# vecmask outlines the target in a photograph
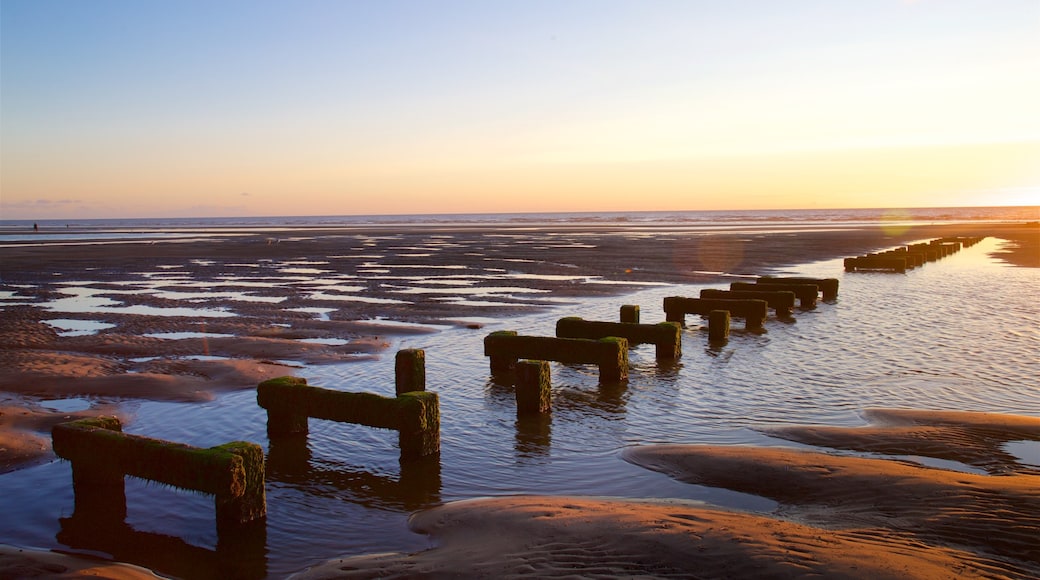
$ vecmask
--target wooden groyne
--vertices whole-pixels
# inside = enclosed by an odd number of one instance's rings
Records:
[[[517,377],[515,391],[518,416],[548,413],[551,409],[551,374],[549,362],[541,360],[525,360],[517,362],[516,369]]]
[[[655,345],[657,359],[678,359],[681,355],[681,325],[675,322],[664,322],[656,324],[643,324],[624,322],[619,323],[596,321],[587,321],[579,317],[566,317],[558,320],[556,324],[556,336],[562,338],[601,339],[614,336],[625,338],[631,344],[651,343]]]
[[[665,297],[663,306],[666,316],[666,320],[672,322],[685,323],[685,315],[690,314],[707,316],[714,310],[728,310],[732,316],[744,319],[746,328],[750,330],[762,330],[768,314],[768,305],[765,300],[755,299],[739,299],[735,300],[691,298],[685,297]]]
[[[888,257],[871,255],[857,257],[845,258],[843,262],[844,268],[847,272],[865,271],[887,271],[899,273],[905,273],[907,269],[907,259],[904,257]]]
[[[209,448],[202,448],[121,432],[121,422],[116,417],[99,417],[59,424],[52,428],[52,444],[56,455],[72,463],[73,484],[78,503],[93,503],[84,496],[100,493],[108,497],[123,498],[123,505],[110,508],[125,513],[124,477],[128,475],[183,489],[215,495],[217,531],[263,519],[266,513],[264,452],[258,444],[237,441]]]
[[[725,310],[713,310],[708,314],[709,324],[709,342],[722,343],[728,341],[730,331],[731,321],[730,311]]]
[[[401,457],[407,459],[437,454],[440,450],[440,425],[439,400],[436,393],[424,391],[405,392],[395,397],[386,397],[366,392],[344,392],[307,385],[304,378],[287,376],[265,381],[257,387],[257,403],[268,412],[268,434],[272,439],[289,435],[307,434],[308,430],[308,418],[314,418],[394,430],[398,431]]]
[[[527,359],[568,363],[596,364],[599,368],[601,382],[607,383],[628,380],[628,342],[626,338],[612,336],[596,340],[576,338],[566,338],[517,335],[516,331],[497,331],[486,336],[484,340],[484,355],[490,357],[491,373],[496,374],[513,371],[518,360]]]
[[[981,241],[985,237],[947,237],[935,239],[929,242],[913,244],[877,253],[872,253],[857,257],[844,258],[844,269],[849,272],[862,271],[885,271],[903,273],[910,269],[922,266],[928,262],[933,262],[957,252],[964,247],[970,247]]]
[[[799,301],[799,306],[803,308],[812,308],[816,306],[817,299],[819,295],[819,287],[814,284],[771,284],[769,288],[779,291],[785,291],[792,292]],[[732,282],[730,285],[730,291],[762,291],[764,288],[756,283],[744,282]]]
[[[786,318],[791,316],[795,305],[796,297],[793,292],[785,290],[770,290],[763,287],[761,290],[749,291],[739,291],[715,289],[701,289],[699,298],[706,299],[752,299],[765,300],[768,306],[773,309],[776,316],[780,318]]]
[[[763,276],[756,279],[756,284],[763,286],[781,285],[788,284],[809,284],[816,285],[819,289],[822,295],[823,301],[832,301],[837,299],[839,287],[839,280],[835,278],[786,277],[776,276]]]

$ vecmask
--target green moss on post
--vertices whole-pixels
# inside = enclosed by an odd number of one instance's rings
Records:
[[[395,401],[399,415],[399,445],[402,459],[412,459],[436,454],[440,452],[440,430],[439,397],[435,392],[416,391],[402,394]]]
[[[484,338],[484,356],[491,358],[491,374],[499,374],[511,371],[516,363],[518,359],[507,354],[502,354],[495,349],[493,345],[499,337],[513,337],[517,336],[517,331],[496,331]]]
[[[627,339],[630,345],[646,343],[656,344],[657,359],[675,359],[681,356],[681,327],[678,323],[666,322],[657,324],[619,323],[599,321],[587,321],[577,317],[566,317],[558,320],[556,326],[556,336],[563,338],[575,338],[597,340],[611,335]]]
[[[547,413],[551,411],[551,375],[550,366],[547,361],[537,361],[526,360],[516,363],[517,378],[515,395],[517,404],[517,415],[525,415]]]
[[[498,370],[513,368],[519,359],[528,359],[599,365],[601,382],[614,382],[627,379],[628,369],[628,341],[622,338],[596,340],[577,338],[566,338],[535,336],[520,336],[513,332],[507,333],[493,333],[484,338],[485,355],[491,357],[493,374]]]
[[[237,484],[232,488],[215,494],[216,515],[218,531],[255,521],[266,516],[265,471],[265,458],[263,450],[259,445],[250,442],[236,441],[211,448],[211,450],[224,454],[229,454],[235,458],[231,463],[232,469],[236,472],[233,479]]]
[[[601,382],[619,382],[627,380],[629,371],[628,347],[628,343],[627,339],[618,337],[606,337],[598,340],[603,343],[616,345],[616,348],[610,350],[604,358],[599,364]]]
[[[269,437],[296,434],[306,435],[308,431],[308,414],[300,410],[299,405],[295,404],[291,397],[285,397],[284,393],[292,391],[293,387],[306,387],[307,383],[305,378],[285,376],[264,381],[258,386],[257,395],[257,403],[268,411],[268,421],[267,430]]]
[[[218,529],[225,523],[243,523],[264,517],[266,513],[264,486],[264,455],[261,446],[245,442],[235,442],[207,449],[136,435],[122,433],[117,419],[108,417],[76,421],[57,425],[52,430],[53,448],[58,456],[72,462],[75,493],[91,494],[99,487],[116,491],[105,494],[122,500],[110,508],[125,513],[125,495],[122,491],[124,475],[130,475],[176,487],[216,495]]]
[[[656,358],[661,359],[677,359],[681,357],[682,353],[681,339],[682,333],[681,324],[674,322],[662,322],[655,325],[662,336],[667,336],[668,340],[660,340],[656,341]]]
[[[406,392],[396,397],[386,397],[371,393],[338,391],[305,385],[305,381],[285,377],[262,382],[258,387],[257,403],[268,410],[268,433],[272,439],[291,434],[306,433],[307,418],[313,418],[399,430],[402,457],[424,456],[439,452],[439,400],[435,392],[419,391]],[[304,426],[303,430],[282,429],[280,425],[273,426],[271,422],[287,417]]]
[[[620,322],[625,323],[640,323],[640,307],[637,305],[623,305],[620,309]]]
[[[746,327],[751,330],[763,330],[763,326],[768,314],[768,305],[766,301],[757,299],[715,299],[676,297],[665,297],[664,302],[664,308],[668,320],[682,323],[686,314],[695,314],[703,316],[708,316],[712,310],[728,310],[733,317],[744,318]]]
[[[395,393],[399,396],[405,392],[425,391],[426,382],[425,367],[425,351],[421,349],[403,349],[397,352],[395,359]]]
[[[729,310],[714,310],[709,313],[709,341],[716,342],[724,342],[728,340],[730,329],[731,316]]]

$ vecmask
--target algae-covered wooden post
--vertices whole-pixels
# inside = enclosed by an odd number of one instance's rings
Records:
[[[806,308],[811,308],[815,307],[819,293],[819,287],[815,284],[774,284],[770,287],[778,291],[788,291],[794,293],[798,299],[801,307]],[[752,292],[762,290],[762,287],[755,283],[743,282],[732,282],[730,285],[730,290],[740,292]]]
[[[436,393],[425,391],[406,392],[394,397],[384,397],[373,393],[336,391],[307,385],[306,380],[298,377],[281,377],[259,383],[257,390],[257,403],[268,411],[268,433],[271,438],[294,434],[306,434],[308,418],[314,418],[395,430],[399,431],[399,445],[402,458],[420,457],[440,453],[440,432],[439,399]]]
[[[724,342],[728,340],[730,329],[731,318],[729,310],[711,310],[708,315],[709,323],[709,341],[716,342]]]
[[[506,339],[503,337],[518,337],[518,332],[509,330],[495,331],[485,338],[485,355],[489,357],[491,374],[502,374],[512,371],[518,358],[504,349],[497,349],[492,346]]]
[[[176,487],[215,495],[217,531],[264,518],[266,513],[264,454],[260,446],[252,443],[237,441],[205,449],[147,437],[122,433],[118,418],[101,417],[58,424],[52,430],[52,446],[58,456],[72,462],[74,491],[78,494],[110,493],[114,489],[123,489],[125,474]],[[125,513],[125,494],[122,505],[112,507]]]
[[[835,278],[788,277],[786,276],[763,276],[756,279],[756,284],[767,286],[777,284],[812,284],[817,285],[822,294],[823,301],[832,301],[837,299],[839,286],[839,280]]]
[[[646,343],[653,343],[656,347],[657,359],[677,359],[682,355],[681,342],[682,329],[680,324],[675,322],[664,322],[656,324],[644,324],[623,322],[619,323],[600,321],[587,321],[579,317],[565,317],[558,320],[556,326],[556,336],[563,338],[599,339],[614,336],[626,339],[630,345]]]
[[[517,377],[516,388],[517,415],[524,415],[546,413],[550,412],[551,406],[551,375],[550,366],[547,361],[538,361],[524,360],[518,362],[516,366]]]
[[[425,391],[425,351],[420,349],[403,349],[397,352],[395,359],[395,392],[398,396],[404,393],[416,391]]]
[[[746,328],[750,330],[762,331],[768,312],[768,304],[765,300],[755,299],[711,299],[680,297],[664,297],[663,304],[667,320],[684,324],[685,314],[695,314],[707,317],[712,310],[726,310],[730,312],[731,316],[744,318]]]
[[[620,323],[640,323],[640,307],[637,305],[623,305],[620,309]]]
[[[398,425],[400,456],[405,459],[420,458],[440,453],[440,428],[439,399],[437,393],[422,391],[415,391],[408,393],[404,393],[397,398],[397,402],[400,408],[400,416]]]
[[[305,435],[309,432],[307,407],[302,404],[295,404],[294,396],[298,391],[292,390],[288,387],[295,386],[307,387],[306,379],[298,377],[286,376],[269,380],[262,383],[258,386],[257,396],[258,404],[267,410],[268,419],[267,426],[268,437],[272,438],[294,434]]]
[[[601,383],[620,382],[628,379],[628,341],[624,338],[612,336],[596,340],[575,338],[565,338],[534,336],[522,336],[513,331],[496,331],[484,338],[484,354],[490,358],[492,375],[514,370],[517,360],[528,359],[574,363],[595,364],[599,366]]]
[[[765,300],[770,308],[773,308],[777,318],[787,318],[791,316],[797,299],[793,291],[770,290],[771,286],[763,286],[761,291],[742,291],[711,289],[702,289],[699,296],[704,299],[756,299]]]

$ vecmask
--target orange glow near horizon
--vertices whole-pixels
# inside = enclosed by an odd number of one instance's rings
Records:
[[[152,177],[164,162],[159,160],[125,171],[117,185],[104,178],[102,168],[82,167],[75,179],[78,191],[63,206],[60,199],[50,205],[55,217],[233,216],[240,215],[355,215],[397,213],[488,213],[583,211],[648,211],[976,206],[1037,204],[1040,188],[1029,187],[1040,182],[1040,143],[1006,143],[971,146],[789,152],[770,155],[686,158],[627,162],[567,164],[485,162],[464,166],[377,163],[318,167],[295,171],[291,164],[267,164],[253,169],[245,185],[237,168],[179,172],[159,182]],[[43,176],[5,177],[5,189],[22,191],[27,201],[43,197],[47,191],[72,189],[61,172]],[[39,216],[19,207],[18,198],[4,194],[5,219],[32,219]]]
[[[749,10],[724,3],[665,3],[650,11],[636,3],[605,0],[591,10],[577,2],[546,9],[507,1],[469,7],[349,3],[263,4],[247,14],[219,4],[208,6],[174,3],[120,5],[119,19],[100,18],[92,3],[62,3],[67,18],[55,22],[50,0],[1,3],[4,83],[0,84],[0,219],[604,211],[650,211],[1011,205],[1036,204],[1040,198],[1040,86],[1036,4],[1015,0],[996,10],[984,5],[923,2],[760,4]],[[268,29],[270,43],[244,33]]]

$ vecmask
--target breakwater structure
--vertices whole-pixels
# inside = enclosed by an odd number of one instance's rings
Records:
[[[756,279],[755,283],[760,286],[769,287],[777,285],[796,284],[807,284],[816,285],[822,295],[823,301],[833,301],[837,299],[839,287],[839,280],[836,278],[821,278],[799,277],[777,276],[761,276]]]
[[[769,308],[773,308],[775,315],[779,318],[787,318],[792,315],[796,300],[794,292],[783,290],[770,290],[766,288],[752,290],[740,291],[717,289],[702,289],[699,295],[700,299],[727,299],[731,300],[752,299],[765,300]]]
[[[440,450],[440,415],[438,394],[422,390],[399,392],[395,398],[365,392],[347,392],[307,385],[306,379],[288,376],[264,381],[257,386],[257,403],[268,412],[268,435],[272,440],[282,437],[308,434],[308,418],[321,419],[398,431],[401,459],[417,458],[438,454]]]
[[[517,331],[495,331],[484,338],[484,355],[490,358],[491,374],[501,374],[515,371],[518,361],[524,359],[598,365],[600,374],[600,382],[605,383],[627,381],[629,368],[628,349],[628,339],[612,336],[598,339],[568,338],[518,335]]]
[[[798,300],[801,308],[809,309],[815,308],[819,294],[819,287],[815,284],[800,284],[789,283],[785,284],[772,284],[767,287],[774,291],[787,291],[793,293]],[[732,282],[730,285],[730,290],[736,292],[759,292],[765,290],[765,287],[752,282]]]
[[[114,417],[99,417],[58,424],[52,428],[52,446],[57,456],[71,462],[76,507],[104,505],[104,510],[113,513],[112,518],[122,520],[126,515],[124,476],[129,475],[183,489],[215,495],[217,533],[265,519],[267,510],[265,491],[265,467],[263,450],[258,444],[236,441],[209,448],[202,448],[136,435],[123,433],[120,421]]]
[[[925,243],[913,244],[880,252],[854,257],[845,258],[843,263],[845,271],[849,272],[866,271],[880,271],[904,273],[908,270],[922,266],[928,262],[933,262],[957,252],[964,247],[969,247],[984,239],[984,236],[963,236],[938,238]]]
[[[666,360],[674,360],[682,355],[681,341],[682,329],[678,322],[664,322],[656,324],[644,324],[629,322],[588,321],[578,317],[563,317],[556,322],[556,336],[561,338],[600,339],[611,337],[625,338],[631,345],[648,343],[656,345],[656,358]]]
[[[768,314],[768,304],[765,300],[757,299],[712,299],[675,296],[664,298],[663,305],[667,321],[685,324],[685,315],[690,314],[709,316],[712,311],[723,310],[729,311],[732,317],[743,318],[747,329],[758,331],[764,330],[764,323]]]
[[[518,416],[543,414],[551,412],[551,373],[548,361],[538,360],[521,360],[516,363],[516,382],[515,393]]]

